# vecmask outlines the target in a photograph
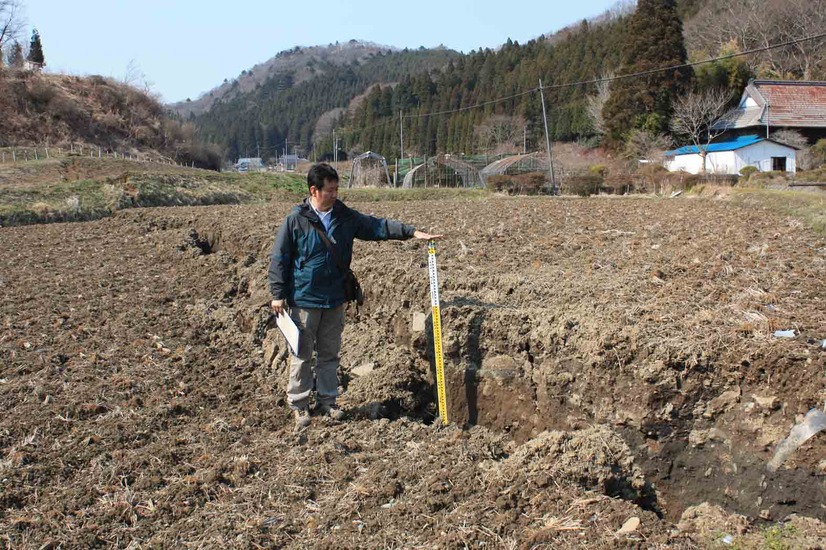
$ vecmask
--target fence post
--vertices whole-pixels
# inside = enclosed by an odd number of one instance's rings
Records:
[[[39,160],[37,150],[37,148],[35,148],[35,160]]]
[[[99,159],[102,158],[102,152],[100,147],[99,146],[98,157]]]
[[[16,152],[14,149],[12,152],[13,162],[16,163]]]

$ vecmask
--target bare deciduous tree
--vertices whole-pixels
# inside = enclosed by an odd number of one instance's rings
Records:
[[[712,141],[725,131],[725,127],[712,128],[712,124],[726,112],[732,95],[724,90],[717,89],[703,92],[693,91],[674,102],[671,129],[675,134],[685,136],[698,148],[702,161],[702,172],[706,171],[706,159],[708,148]]]
[[[586,111],[590,119],[594,131],[600,136],[605,134],[605,124],[602,112],[605,104],[610,95],[610,80],[614,77],[614,73],[606,73],[601,76],[601,81],[597,83],[596,94],[587,97]]]
[[[799,38],[821,34],[826,26],[826,8],[822,1],[802,0],[787,0],[777,4],[782,11],[783,23],[779,30],[780,41],[791,41]],[[826,39],[820,39],[797,43],[790,46],[772,51],[773,57],[779,65],[797,69],[804,80],[811,80],[817,75],[822,75],[824,51],[826,47]]]
[[[672,144],[671,138],[667,136],[638,129],[634,129],[628,135],[624,151],[624,157],[633,161],[639,161],[644,160],[650,163],[659,163],[663,160],[664,152],[670,148]]]
[[[5,49],[6,45],[19,38],[24,22],[21,13],[21,6],[19,0],[0,0],[0,50]]]
[[[717,5],[711,5],[686,26],[686,37],[691,49],[705,52],[714,56],[722,46],[733,40],[741,51],[770,46],[820,34],[826,26],[826,12],[822,0],[740,0],[736,2],[722,2]],[[748,57],[750,68],[757,74],[764,77],[813,79],[823,76],[826,69],[823,62],[826,39],[820,38],[770,50]]]
[[[480,149],[494,154],[503,153],[514,153],[520,151],[526,122],[520,116],[494,115],[488,118],[481,124],[474,129],[479,143]]]
[[[148,79],[146,74],[144,73],[135,59],[131,59],[127,65],[122,81],[126,85],[135,89],[139,90],[148,95],[152,93],[152,87],[154,83]]]

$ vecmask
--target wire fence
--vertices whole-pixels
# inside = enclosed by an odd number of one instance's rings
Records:
[[[179,162],[163,157],[131,152],[126,153],[118,150],[85,144],[70,144],[66,146],[53,147],[45,146],[22,146],[0,147],[0,164],[12,164],[45,161],[55,159],[81,158],[104,159],[115,159],[182,167],[189,167],[194,168],[194,161],[188,164]]]

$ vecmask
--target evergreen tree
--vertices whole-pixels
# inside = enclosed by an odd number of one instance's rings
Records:
[[[624,137],[631,129],[640,129],[656,135],[667,131],[672,111],[672,102],[689,87],[692,75],[690,67],[653,73],[645,76],[617,80],[612,86],[611,94],[604,108],[607,144],[618,149]],[[624,62],[620,74],[637,73],[685,63],[687,59],[681,24],[675,0],[639,0],[636,10],[628,24],[624,52]]]
[[[29,52],[27,59],[29,61],[41,65],[45,65],[45,63],[40,36],[37,29],[33,29],[30,45]]]
[[[8,63],[9,67],[14,68],[22,68],[25,60],[22,45],[16,40],[12,45],[9,51],[8,58]]]

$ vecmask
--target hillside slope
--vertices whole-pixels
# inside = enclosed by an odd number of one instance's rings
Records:
[[[83,77],[18,70],[0,69],[0,147],[40,146],[67,147],[69,143],[94,145],[105,151],[163,157],[176,162],[215,170],[221,166],[221,151],[215,146],[205,147],[196,140],[193,126],[171,119],[161,104],[153,97],[139,90],[114,80],[100,76]]]
[[[229,159],[260,154],[264,159],[282,153],[286,143],[292,152],[296,145],[305,153],[315,146],[332,153],[331,137],[318,129],[340,123],[341,114],[353,99],[363,94],[373,85],[395,82],[410,74],[440,70],[461,58],[461,54],[447,49],[392,50],[352,41],[348,45],[291,50],[278,55],[274,60],[211,92],[188,108],[179,104],[170,106],[181,114],[191,114],[202,138],[225,149]],[[205,102],[211,102],[211,108],[199,116],[194,115],[204,107]]]
[[[399,52],[397,48],[379,45],[363,41],[352,40],[343,44],[338,43],[325,46],[302,47],[298,46],[278,53],[267,61],[254,65],[251,69],[242,71],[237,78],[225,79],[223,83],[201,95],[197,99],[177,102],[167,105],[171,110],[182,117],[187,118],[191,115],[199,116],[209,110],[217,102],[225,102],[251,92],[278,74],[291,74],[292,84],[296,85],[318,76],[324,76],[324,66],[341,66],[359,63],[379,54],[386,55]]]

